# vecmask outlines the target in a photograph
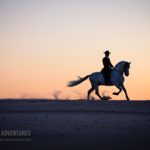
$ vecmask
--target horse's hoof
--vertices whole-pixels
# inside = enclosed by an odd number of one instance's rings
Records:
[[[113,99],[109,96],[105,96],[101,99],[104,100],[106,100]]]
[[[113,95],[118,95],[118,93],[114,92]]]

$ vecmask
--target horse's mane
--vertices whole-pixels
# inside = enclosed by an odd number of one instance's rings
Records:
[[[121,61],[119,62],[115,65],[116,70],[118,67],[121,67],[119,66],[127,63],[126,61]]]

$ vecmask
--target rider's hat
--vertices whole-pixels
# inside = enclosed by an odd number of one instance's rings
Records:
[[[108,54],[112,54],[107,50],[103,53]]]

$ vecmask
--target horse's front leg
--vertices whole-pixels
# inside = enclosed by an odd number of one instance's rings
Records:
[[[121,87],[123,90],[126,96],[126,99],[129,101],[130,100],[127,93],[126,89],[122,83]]]
[[[120,84],[115,84],[115,85],[119,90],[119,92],[115,92],[112,94],[116,95],[120,95],[119,94],[122,90],[122,88],[118,85]]]

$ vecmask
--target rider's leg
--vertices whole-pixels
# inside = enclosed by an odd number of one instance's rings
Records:
[[[127,92],[123,84],[122,83],[121,87],[123,90],[126,96],[126,99],[129,101],[130,100],[128,96]]]
[[[110,73],[109,69],[105,69],[105,84],[108,85],[109,83]]]
[[[119,92],[115,92],[112,94],[116,95],[120,95],[119,94],[122,90],[122,88],[117,84],[114,85],[119,89]]]

